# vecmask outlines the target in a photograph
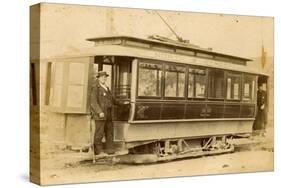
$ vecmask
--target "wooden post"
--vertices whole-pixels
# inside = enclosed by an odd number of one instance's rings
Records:
[[[222,136],[222,143],[226,144],[226,136]]]
[[[178,151],[181,152],[183,150],[182,143],[183,140],[181,139],[179,139],[177,143],[178,147]]]
[[[216,137],[214,137],[216,136],[212,137],[211,145],[215,145],[216,143]]]

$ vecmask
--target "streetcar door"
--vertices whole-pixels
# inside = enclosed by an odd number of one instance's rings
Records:
[[[262,86],[262,91],[263,89],[266,93],[267,98],[266,105],[267,109],[266,107],[267,111],[266,114],[268,113],[269,99],[270,99],[269,94],[270,90],[269,92],[268,80],[268,76],[265,76],[261,75],[263,76],[258,76],[258,86]]]
[[[262,88],[265,92],[266,90],[267,95],[268,93],[268,77],[266,76],[258,76],[258,86],[262,86]]]
[[[131,89],[131,69],[132,59],[127,57],[117,57],[116,56],[113,70],[114,72],[114,82],[113,92],[115,99],[122,103],[126,101],[130,101]],[[115,106],[114,108],[113,119],[119,121],[128,121],[130,110],[130,106],[128,105],[123,105],[121,106]]]
[[[109,79],[107,79],[107,83],[106,84],[110,89],[111,90],[113,95],[117,101],[121,102],[121,103],[125,101],[130,101],[131,87],[131,70],[132,58],[125,57],[107,56],[97,56],[96,58],[95,56],[94,71],[93,76],[94,76],[93,80],[96,80],[95,76],[96,76],[98,71],[106,71],[109,75]],[[125,106],[114,106],[113,111],[113,118],[114,120],[123,121],[127,121],[129,116],[129,112],[130,110],[128,104],[127,106],[123,105]]]
[[[266,96],[263,94],[257,94],[257,110],[255,122],[253,128],[256,131],[264,131],[262,130],[266,128],[267,121],[268,119],[268,115],[269,97],[269,92],[268,81],[268,77],[266,76],[260,75],[262,76],[258,76],[258,89],[261,87],[262,90],[265,91],[266,95],[265,93]],[[265,105],[266,106],[260,107],[259,104],[260,104],[264,97],[267,97],[266,98]],[[263,110],[258,109],[260,108],[263,108]]]

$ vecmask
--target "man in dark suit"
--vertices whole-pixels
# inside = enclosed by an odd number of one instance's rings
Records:
[[[267,97],[266,90],[265,92],[262,88],[262,85],[259,85],[259,88],[257,94],[257,111],[256,118],[253,129],[257,132],[262,136],[264,136],[265,132],[266,125],[267,121],[266,112],[266,107]]]
[[[99,71],[96,77],[97,77],[98,82],[93,86],[91,93],[91,106],[92,122],[94,119],[95,123],[95,127],[94,140],[93,148],[96,155],[105,154],[103,151],[102,139],[105,133],[106,143],[106,153],[109,154],[114,154],[113,136],[114,133],[112,119],[112,108],[115,103],[115,105],[119,105],[121,104],[114,99],[110,90],[106,84],[107,77],[110,76],[104,71]],[[127,102],[123,104],[127,104],[130,102]]]

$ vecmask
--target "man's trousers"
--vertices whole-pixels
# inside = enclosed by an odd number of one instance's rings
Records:
[[[112,153],[114,150],[113,136],[114,136],[113,124],[111,118],[109,118],[105,120],[95,120],[95,124],[94,141],[94,148],[95,154],[98,154],[103,151],[103,147],[102,140],[105,134],[106,144],[105,146],[107,154],[108,153]]]

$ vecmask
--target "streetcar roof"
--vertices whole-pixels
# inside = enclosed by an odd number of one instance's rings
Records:
[[[81,53],[77,53],[60,56],[53,57],[39,60],[44,61],[60,61],[63,59],[71,59],[84,57],[103,56],[117,56],[130,57],[140,59],[148,59],[158,61],[162,61],[181,64],[198,66],[205,67],[215,68],[248,73],[259,75],[263,75],[268,76],[268,75],[258,70],[254,67],[239,64],[235,64],[223,61],[219,61],[214,59],[208,59],[185,55],[184,54],[170,53],[142,48],[138,48],[118,45],[109,45],[105,46],[96,46],[90,49],[86,49]]]
[[[143,59],[148,59],[168,62],[175,63],[190,65],[206,67],[223,69],[227,70],[243,72],[262,75],[264,73],[259,72],[253,67],[246,66],[239,64],[234,64],[222,61],[201,58],[190,56],[179,54],[175,54],[164,52],[157,51],[153,51],[148,49],[136,48],[129,47],[117,45],[110,45],[106,46],[97,46],[92,49],[93,54],[96,56],[122,56],[133,57]]]
[[[123,36],[113,36],[109,37],[103,37],[86,39],[89,41],[93,41],[97,44],[92,48],[83,49],[82,51],[58,57],[48,58],[44,60],[51,59],[66,59],[80,57],[105,56],[122,56],[133,57],[143,59],[147,59],[164,61],[174,63],[184,64],[223,69],[228,70],[268,76],[268,75],[252,66],[247,66],[246,62],[252,60],[235,56],[228,55],[216,52],[211,51],[207,49],[203,49],[195,46],[185,44],[166,42],[157,41],[148,39],[142,39],[133,37]],[[212,54],[213,56],[220,55],[227,58],[225,59],[219,59],[215,58],[201,57],[187,53],[177,53],[177,47],[183,47],[180,49],[192,49],[192,51],[208,54]],[[172,48],[159,49],[159,47],[155,48],[146,48],[150,43],[155,44],[160,44],[165,47],[167,46]],[[240,63],[230,62],[229,59],[240,60],[246,63]],[[123,43],[129,41],[125,46]],[[140,43],[133,43],[138,42]]]
[[[92,38],[85,39],[92,42],[95,42],[97,46],[100,45],[108,45],[112,44],[117,45],[122,45],[139,47],[148,48],[152,49],[153,51],[153,47],[151,48],[151,44],[153,46],[153,45],[161,47],[166,48],[166,50],[170,49],[172,53],[178,52],[175,50],[183,50],[180,52],[190,52],[201,53],[207,55],[208,55],[219,58],[228,58],[228,59],[233,61],[235,60],[241,64],[245,64],[248,61],[253,61],[250,59],[241,57],[227,54],[213,51],[209,48],[203,48],[188,42],[180,42],[167,39],[163,37],[158,37],[160,36],[154,37],[158,40],[140,38],[129,36],[108,36],[104,37],[100,37]]]

